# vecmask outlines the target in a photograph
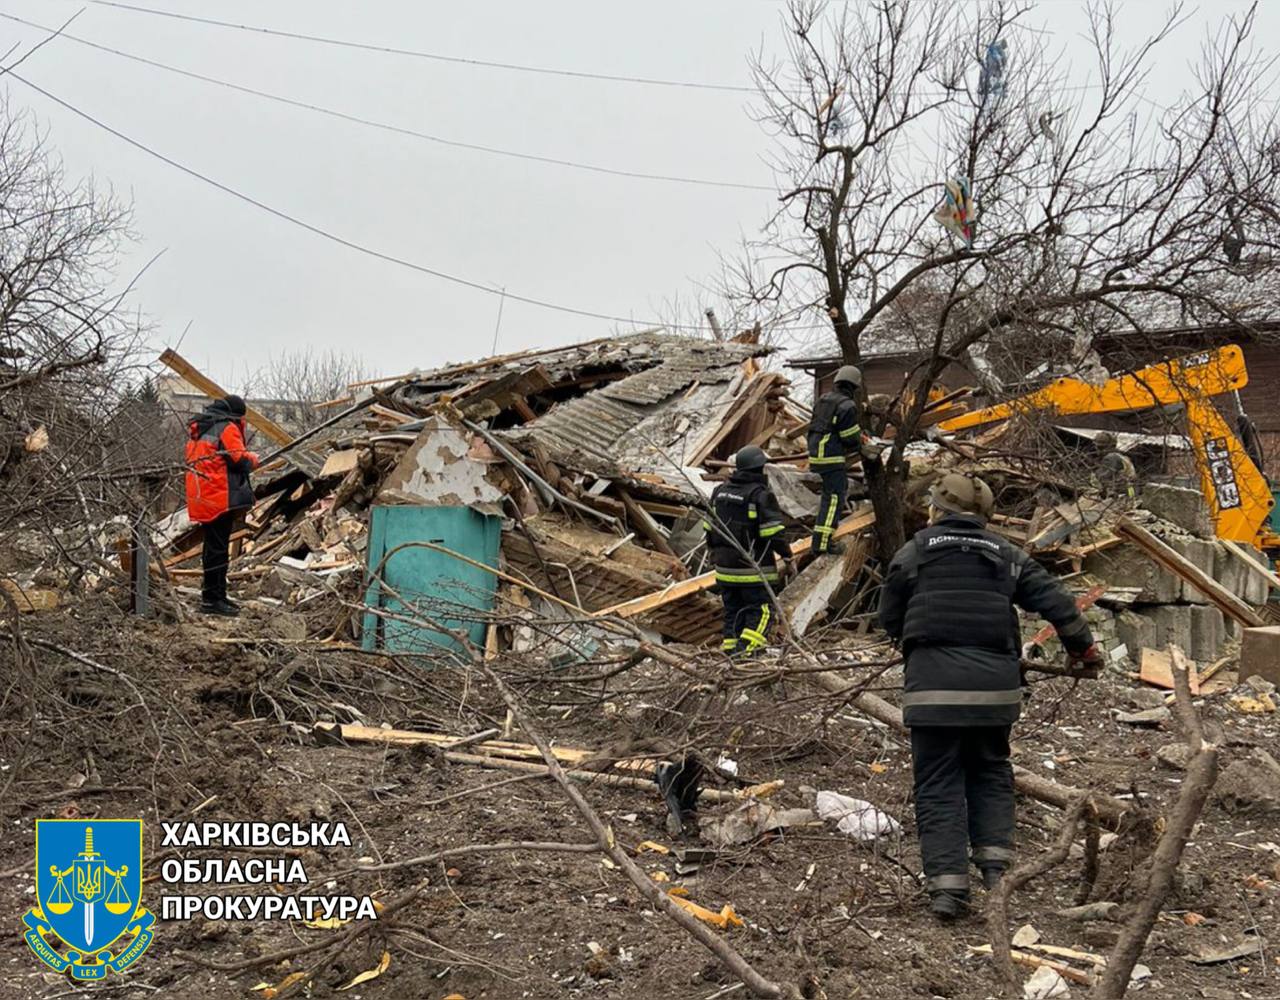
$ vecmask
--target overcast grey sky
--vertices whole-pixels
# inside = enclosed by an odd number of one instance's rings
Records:
[[[716,268],[716,249],[731,250],[771,209],[769,192],[610,176],[424,142],[186,79],[60,38],[33,55],[19,70],[33,82],[157,151],[287,213],[359,243],[478,283],[584,310],[645,321],[663,316],[673,296],[688,299]],[[139,282],[135,300],[155,324],[154,345],[174,345],[190,323],[181,351],[216,378],[233,385],[275,352],[309,346],[357,352],[373,370],[388,374],[486,355],[493,343],[498,297],[359,254],[290,225],[151,158],[14,81],[9,83],[13,104],[34,109],[72,175],[91,174],[133,201],[139,241],[127,254],[122,280],[162,248],[167,252]],[[0,0],[0,12],[52,25],[85,8],[67,33],[183,69],[445,138],[621,169],[745,184],[769,184],[765,137],[746,113],[750,94],[524,73],[357,50],[198,24],[70,0]],[[748,52],[780,50],[779,3],[736,0],[639,4],[494,0],[467,3],[325,0],[136,0],[144,6],[283,30],[475,59],[598,73],[748,86]],[[619,325],[506,300],[497,350],[547,346],[606,335]],[[1160,104],[1183,87],[1208,27],[1248,4],[1219,0],[1197,9],[1160,54],[1146,90]],[[1081,2],[1042,3],[1031,20],[1053,34],[1087,81]],[[1150,0],[1130,0],[1119,24],[1135,42],[1167,6]],[[1280,2],[1263,3],[1256,38],[1270,46],[1280,35]],[[0,19],[1,49],[42,37],[33,29]]]

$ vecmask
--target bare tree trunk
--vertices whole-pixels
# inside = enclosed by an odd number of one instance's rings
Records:
[[[1192,704],[1186,661],[1181,650],[1175,646],[1170,646],[1176,695],[1175,708],[1186,734],[1187,742],[1194,755],[1187,769],[1181,790],[1152,858],[1151,870],[1146,890],[1123,929],[1103,971],[1092,992],[1096,1000],[1120,1000],[1127,991],[1132,970],[1140,957],[1172,884],[1187,842],[1217,777],[1219,755],[1215,745],[1204,741],[1199,718]]]
[[[906,541],[905,518],[907,512],[906,491],[906,462],[893,450],[887,464],[882,465],[879,461],[864,461],[863,466],[866,483],[876,518],[875,525],[878,553],[886,564]]]

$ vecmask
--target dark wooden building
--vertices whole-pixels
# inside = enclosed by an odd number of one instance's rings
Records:
[[[1280,475],[1280,320],[1237,325],[1176,327],[1143,333],[1115,334],[1094,339],[1093,345],[1106,367],[1114,373],[1137,369],[1166,359],[1228,344],[1238,344],[1243,352],[1250,380],[1239,393],[1239,403],[1258,429],[1267,471],[1274,476]],[[862,365],[867,392],[897,396],[924,356],[921,352],[896,350],[867,354]],[[1161,433],[1169,426],[1159,427],[1160,415],[1136,414],[1132,416],[1063,418],[1063,425]],[[838,356],[822,355],[790,359],[786,366],[809,373],[816,393],[828,391],[835,370],[842,362]],[[966,364],[951,363],[940,380],[950,389],[981,385],[980,374]],[[1236,415],[1236,401],[1226,396],[1214,400],[1230,423]],[[989,402],[979,397],[978,406]],[[1029,383],[1027,392],[1036,387]]]

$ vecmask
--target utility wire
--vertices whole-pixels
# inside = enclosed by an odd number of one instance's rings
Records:
[[[353,41],[344,39],[247,24],[153,8],[114,0],[84,0],[97,6],[252,33],[318,43],[346,48],[462,65],[571,78],[677,88],[758,95],[760,89],[753,86],[712,83],[588,72],[445,55],[437,53]],[[1081,84],[1055,88],[1061,92],[1080,92],[1099,89],[1102,84]],[[949,96],[949,90],[930,93],[921,92],[917,96],[931,98]]]
[[[349,122],[442,145],[620,177],[688,184],[709,187],[776,192],[773,186],[741,183],[620,169],[450,139],[264,91],[161,62],[62,32],[58,37],[140,64],[242,93]],[[43,31],[55,30],[43,25],[0,11],[0,18]]]
[[[753,87],[745,86],[629,76],[570,70],[452,56],[428,52],[374,44],[232,22],[152,8],[110,0],[87,0],[95,5],[201,24],[342,47],[449,63],[500,69],[519,72],[592,80],[702,90],[753,94],[757,92]]]
[[[18,73],[10,71],[6,75],[32,89],[57,105],[142,152],[238,200],[303,230],[361,254],[468,288],[541,308],[574,315],[620,323],[635,324],[648,328],[657,327],[684,330],[704,330],[704,326],[667,323],[659,320],[644,320],[583,309],[506,291],[499,287],[438,270],[353,241],[274,207],[175,160],[116,129],[85,111],[56,96]]]

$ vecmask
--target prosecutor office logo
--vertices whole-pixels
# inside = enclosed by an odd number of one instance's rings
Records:
[[[36,956],[55,971],[68,971],[74,980],[96,980],[106,978],[109,969],[121,974],[145,952],[153,938],[154,915],[141,905],[142,869],[142,820],[63,820],[36,820],[36,904],[24,915],[25,939]]]

